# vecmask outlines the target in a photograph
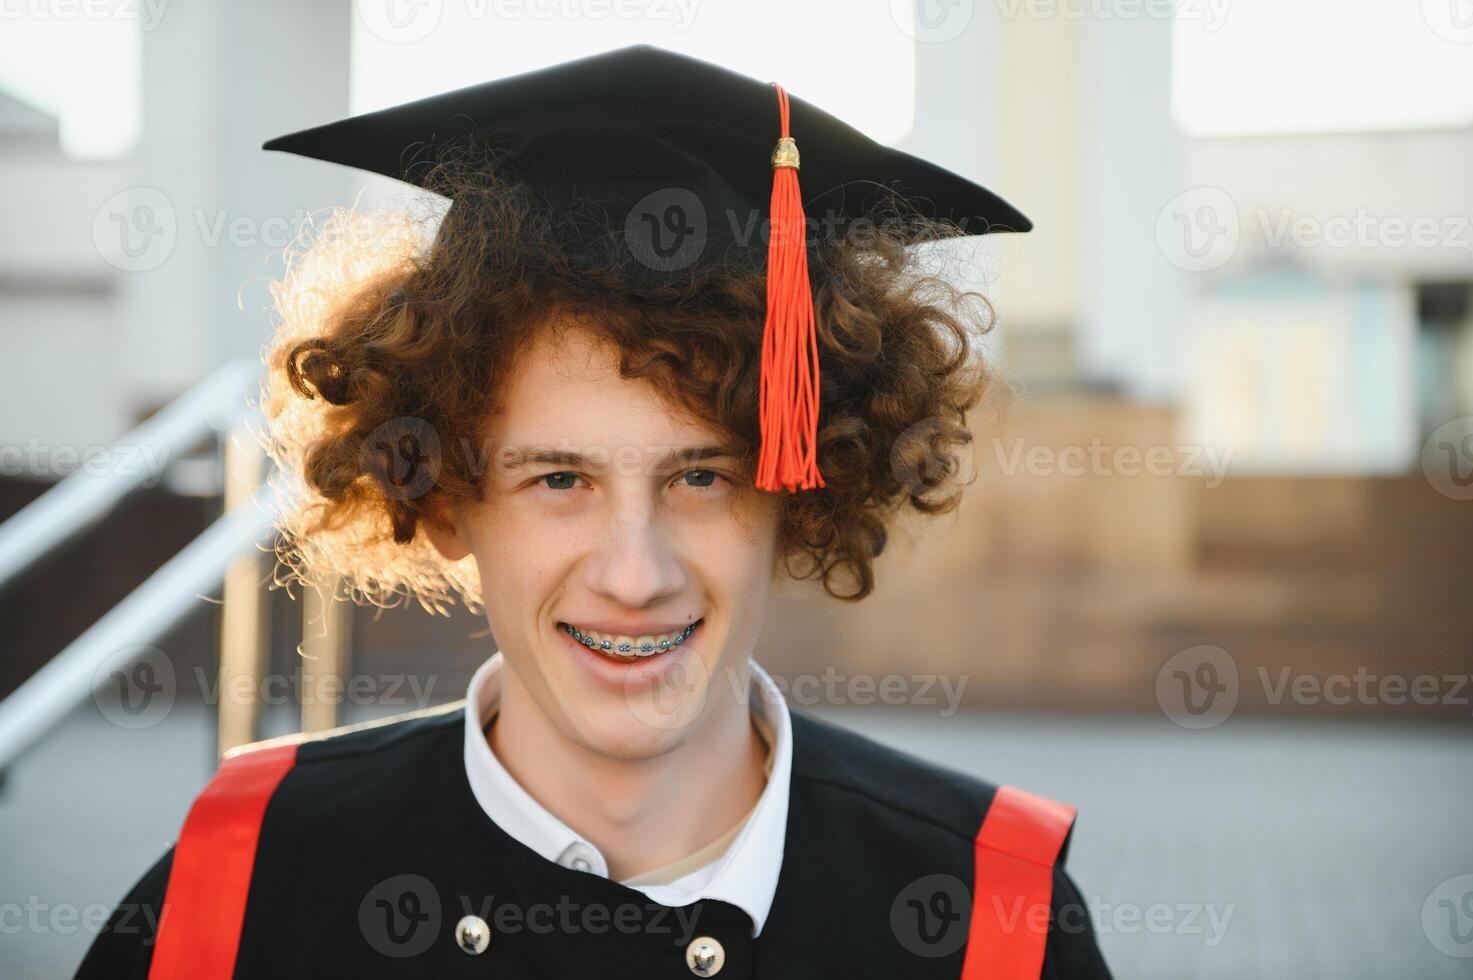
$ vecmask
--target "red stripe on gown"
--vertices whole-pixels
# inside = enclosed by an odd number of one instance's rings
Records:
[[[192,804],[175,847],[148,980],[230,980],[233,974],[262,821],[270,798],[296,759],[297,743],[251,750],[222,760],[219,770]]]
[[[961,975],[964,980],[1036,980],[1041,976],[1052,896],[1053,868],[1075,817],[1074,808],[1003,785],[996,794],[974,841],[975,870],[968,944]]]

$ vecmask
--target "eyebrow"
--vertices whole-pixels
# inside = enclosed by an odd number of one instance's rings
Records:
[[[575,451],[518,447],[509,447],[495,454],[497,467],[503,471],[518,469],[537,464],[545,464],[577,467],[587,465],[591,458]],[[678,463],[689,463],[716,458],[737,458],[738,454],[734,448],[726,446],[701,446],[676,449],[666,453],[655,462],[658,467]],[[600,452],[597,459],[600,464],[606,464],[612,457],[614,453]]]

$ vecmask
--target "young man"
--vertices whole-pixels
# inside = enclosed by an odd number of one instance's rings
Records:
[[[868,595],[889,521],[903,504],[933,514],[956,504],[945,483],[986,380],[962,297],[916,269],[910,245],[961,231],[1027,230],[1027,220],[990,192],[928,163],[880,146],[780,88],[642,45],[308,130],[266,145],[412,180],[453,200],[427,248],[400,226],[342,212],[281,284],[265,406],[282,488],[283,559],[303,582],[345,581],[353,597],[382,603],[409,594],[432,608],[456,595],[485,612],[499,649],[475,674],[463,702],[369,724],[234,749],[191,809],[177,842],[127,895],[83,964],[79,977],[543,976],[548,977],[1107,977],[1081,897],[1063,867],[1074,812],[1068,807],[941,769],[790,709],[753,656],[776,577],[818,578],[829,595],[852,601]],[[943,209],[936,217],[899,207],[913,196]]]

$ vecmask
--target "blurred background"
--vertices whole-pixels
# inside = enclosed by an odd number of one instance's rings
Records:
[[[1037,229],[952,244],[1000,313],[989,343],[1002,394],[977,409],[964,506],[952,516],[906,526],[879,563],[876,594],[849,606],[808,585],[785,588],[757,653],[793,703],[949,765],[1073,803],[1080,811],[1070,862],[1116,976],[1160,978],[1473,977],[1473,339],[1473,9],[1466,0],[831,0],[486,0],[116,2],[14,5],[0,23],[0,772],[0,976],[69,976],[113,905],[167,845],[228,744],[451,702],[495,645],[480,617],[319,605],[266,587],[265,514],[251,496],[262,467],[241,427],[270,324],[268,286],[301,225],[336,205],[395,206],[412,200],[405,186],[258,148],[266,138],[359,112],[641,41],[688,53],[783,85],[881,140],[957,169],[1020,205]]]

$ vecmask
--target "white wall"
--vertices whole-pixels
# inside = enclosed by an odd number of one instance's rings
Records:
[[[349,0],[319,2],[201,0],[168,6],[158,23],[144,33],[144,133],[135,154],[124,160],[84,163],[63,159],[55,148],[32,141],[0,143],[0,228],[0,339],[5,345],[0,412],[0,445],[107,445],[143,414],[177,395],[227,358],[255,355],[269,334],[264,280],[280,272],[273,258],[306,202],[316,206],[351,201],[348,179],[259,148],[264,139],[344,114],[347,106]]]

